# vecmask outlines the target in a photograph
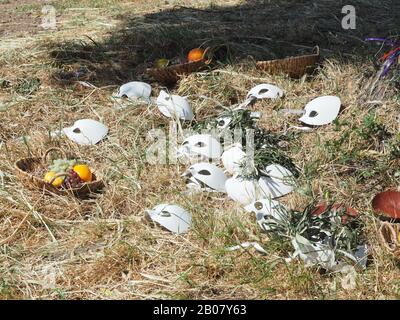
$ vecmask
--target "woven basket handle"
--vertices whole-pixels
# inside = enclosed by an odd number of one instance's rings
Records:
[[[382,222],[380,227],[379,230],[379,235],[381,240],[387,249],[393,252],[397,249],[398,249],[400,245],[398,239],[398,235],[393,225],[387,222]]]
[[[65,172],[61,172],[59,173],[52,177],[52,179],[47,183],[51,185],[52,185],[55,180],[60,177],[64,177],[69,176],[69,177],[73,176],[69,173]]]
[[[203,56],[202,58],[205,64],[210,64],[212,60],[213,53],[210,47],[207,47],[204,51]]]
[[[314,55],[318,55],[319,57],[320,53],[320,49],[319,46],[315,46],[313,49],[313,53]]]
[[[66,155],[64,151],[64,150],[61,149],[56,147],[52,147],[47,150],[46,151],[43,156],[42,161],[44,163],[48,162],[47,161],[47,158],[49,154],[53,151],[57,151],[60,152],[64,159],[65,157],[66,159]]]

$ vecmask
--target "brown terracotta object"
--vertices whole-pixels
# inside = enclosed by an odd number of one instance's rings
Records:
[[[400,219],[400,192],[395,190],[388,190],[378,194],[373,198],[372,202],[372,206],[375,212],[388,218],[393,219]]]

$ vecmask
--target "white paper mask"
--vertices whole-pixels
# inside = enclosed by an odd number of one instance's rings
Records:
[[[341,105],[341,101],[339,97],[335,96],[321,96],[309,102],[304,108],[305,112],[303,116],[298,119],[305,124],[317,126],[329,124],[336,119],[339,113]]]
[[[251,99],[249,98],[254,97],[258,99],[267,99],[265,98],[271,99],[275,99],[283,97],[284,93],[283,90],[276,86],[269,84],[261,84],[254,87],[249,91],[247,96],[246,99]]]
[[[71,140],[81,145],[95,145],[100,141],[106,136],[108,132],[108,128],[103,124],[97,121],[90,119],[83,119],[75,122],[72,127],[68,127],[63,129],[63,133]]]
[[[243,179],[239,177],[235,176],[226,180],[225,185],[226,191],[228,195],[231,199],[240,203],[243,205],[247,205],[255,201],[260,195],[260,190],[256,179],[249,180]]]
[[[219,117],[216,119],[217,123],[217,128],[221,130],[226,129],[224,128],[228,127],[232,120],[232,118],[228,116],[222,116],[224,117]]]
[[[193,112],[187,99],[183,97],[176,95],[170,95],[162,89],[156,101],[159,110],[164,116],[169,117],[182,119],[187,120],[192,120],[194,117]]]
[[[235,145],[224,151],[221,157],[222,162],[224,166],[224,167],[228,173],[233,174],[238,173],[240,170],[240,165],[241,163],[244,159],[246,155],[241,146],[239,145]]]
[[[285,168],[279,165],[268,165],[263,173],[269,176],[263,176],[259,178],[259,184],[264,193],[274,198],[280,197],[289,193],[293,191],[294,187],[293,186],[293,176],[291,172]]]
[[[192,164],[184,174],[189,180],[193,184],[199,185],[203,184],[213,190],[221,192],[225,192],[225,182],[227,178],[222,170],[213,164],[202,162],[203,163]]]
[[[186,138],[182,144],[178,149],[177,153],[178,157],[185,156],[189,158],[196,158],[204,160],[213,159],[217,159],[221,156],[222,150],[221,144],[212,136],[208,134],[197,134]]]
[[[148,215],[151,219],[170,231],[179,234],[187,232],[191,225],[192,216],[184,209],[177,205],[164,204],[160,204],[150,210],[146,210]]]
[[[134,82],[130,82],[123,85],[119,88],[118,97],[125,97],[125,96],[130,99],[142,99],[149,102],[152,88],[149,84],[143,82],[133,81]]]
[[[265,231],[269,231],[271,229],[269,225],[264,223],[269,220],[274,221],[283,221],[288,219],[287,213],[282,205],[278,201],[270,199],[260,199],[243,208],[248,212],[252,212],[255,214],[257,222],[261,228]]]

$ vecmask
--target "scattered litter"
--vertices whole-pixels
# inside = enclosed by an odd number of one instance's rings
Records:
[[[208,134],[197,134],[189,137],[184,140],[182,144],[177,151],[177,157],[185,157],[191,160],[212,160],[219,159],[222,152],[222,148],[220,143],[212,136]]]
[[[83,119],[76,121],[72,127],[68,127],[63,129],[63,133],[71,140],[81,145],[95,145],[100,141],[105,138],[108,133],[108,128],[103,124],[95,120],[89,119]]]
[[[264,249],[262,247],[259,243],[255,242],[245,242],[243,243],[235,246],[229,247],[225,250],[230,251],[234,251],[247,248],[252,247],[259,252],[264,254],[268,254],[268,252]]]
[[[117,96],[121,98],[125,97],[131,99],[140,99],[146,101],[146,102],[150,102],[151,91],[152,89],[150,85],[146,83],[137,81],[133,81],[122,85],[119,89]]]
[[[77,81],[77,83],[85,87],[92,89],[97,89],[99,88],[94,85],[86,81]]]
[[[152,220],[156,222],[168,230],[174,233],[181,234],[187,232],[191,225],[192,219],[191,215],[187,211],[181,207],[177,205],[164,204],[160,204],[150,210],[146,210],[148,217]]]
[[[253,97],[257,99],[275,99],[283,97],[284,94],[283,90],[278,87],[274,85],[268,84],[259,84],[251,89],[248,93],[246,99],[250,99]]]
[[[165,116],[171,118],[175,118],[187,120],[192,120],[194,117],[194,115],[187,98],[176,95],[169,95],[166,91],[162,90],[157,98],[156,103],[160,112]]]
[[[188,168],[188,169],[183,175],[188,181],[187,185],[189,189],[201,190],[221,192],[226,192],[225,185],[226,177],[222,169],[219,168],[213,164],[203,162],[201,163],[194,164]]]
[[[354,290],[356,289],[356,285],[357,273],[354,267],[350,265],[346,265],[342,267],[340,271],[343,275],[341,279],[341,284],[343,289],[348,290]]]
[[[369,248],[367,244],[363,244],[359,246],[358,246],[355,252],[354,251],[354,256],[357,262],[358,266],[362,268],[362,269],[366,269],[367,265],[369,252]]]
[[[321,243],[313,243],[297,233],[291,242],[293,246],[294,250],[292,257],[294,258],[298,256],[305,264],[307,266],[311,266],[318,265],[327,270],[332,270],[337,264],[335,260],[335,254],[333,250],[329,245]]]
[[[291,126],[293,127],[289,127],[291,128],[303,131],[312,131],[312,128],[310,127],[305,127],[295,126]]]
[[[274,214],[267,215],[262,224],[263,230],[271,233],[285,241],[289,238],[294,250],[290,258],[285,261],[289,262],[298,256],[307,266],[319,266],[326,270],[336,272],[340,272],[344,266],[350,264],[357,265],[364,269],[366,265],[368,253],[368,249],[361,233],[361,225],[355,216],[354,219],[343,219],[346,214],[346,210],[337,208],[332,209],[333,205],[328,205],[325,211],[317,215],[312,213],[315,211],[314,206],[309,206],[302,212],[288,210],[283,206],[276,204],[271,208],[267,201],[266,206],[268,211]],[[246,210],[255,209],[248,207]]]
[[[322,96],[315,99],[308,103],[305,107],[305,114],[299,118],[300,121],[308,125],[318,126],[325,125],[330,123],[336,119],[339,113],[341,106],[341,101],[339,97],[333,96]]]

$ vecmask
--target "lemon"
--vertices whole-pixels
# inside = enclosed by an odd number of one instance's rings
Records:
[[[50,183],[52,179],[53,179],[56,174],[55,172],[51,171],[45,174],[44,180],[48,183]],[[60,187],[63,183],[65,177],[59,177],[55,179],[54,180],[52,183],[53,186],[56,187]]]
[[[169,62],[169,60],[167,59],[158,59],[157,61],[156,59],[155,66],[158,68],[160,68],[168,66]]]

